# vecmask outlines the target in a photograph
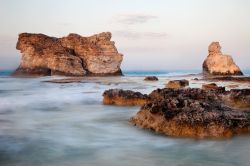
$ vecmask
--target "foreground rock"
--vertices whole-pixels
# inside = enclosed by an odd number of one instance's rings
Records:
[[[222,99],[225,92],[213,90],[206,91],[201,89],[158,89],[152,92],[149,96],[151,100],[147,102],[135,116],[131,118],[130,122],[135,125],[144,128],[151,129],[156,132],[165,134],[170,136],[181,137],[212,138],[217,138],[230,137],[237,134],[246,133],[250,133],[250,112],[236,110],[229,107],[224,104]]]
[[[158,81],[158,78],[155,76],[149,76],[145,77],[144,81]]]
[[[235,109],[246,110],[246,111],[250,111],[250,89],[232,89],[223,96],[223,100],[225,104]]]
[[[176,89],[183,88],[187,86],[189,86],[189,81],[187,80],[172,80],[174,81],[169,81],[166,86],[166,88]]]
[[[203,72],[204,74],[213,75],[243,75],[243,74],[238,66],[236,65],[231,56],[227,55],[223,55],[221,51],[221,47],[219,43],[220,42],[212,42],[208,48],[209,54],[206,59],[203,63]]]
[[[14,76],[35,75],[41,75],[45,76],[56,75],[77,76],[94,75],[122,75],[120,67],[123,58],[122,54],[118,53],[113,41],[111,41],[111,33],[107,32],[106,33],[102,33],[88,37],[83,37],[79,35],[75,34],[70,34],[66,37],[60,38],[51,37],[41,34],[36,34],[24,33],[20,34],[18,40],[16,48],[21,51],[22,55],[21,63],[17,70],[13,74]]]
[[[103,93],[103,104],[112,105],[130,106],[140,106],[146,103],[148,99],[148,96],[143,94],[139,92],[135,92],[128,90],[115,89],[111,89],[106,91]]]

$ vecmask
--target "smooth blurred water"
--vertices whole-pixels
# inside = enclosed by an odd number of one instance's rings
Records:
[[[138,111],[140,107],[126,107],[106,106],[102,105],[102,94],[104,90],[112,88],[118,88],[129,89],[148,93],[158,87],[163,87],[169,77],[160,77],[159,82],[147,82],[143,81],[143,77],[128,76],[120,77],[85,78],[81,83],[57,84],[42,82],[59,77],[27,78],[13,78],[3,75],[0,79],[0,166],[66,166],[70,165],[75,166],[86,166],[90,165],[97,166],[141,166],[167,165],[174,166],[202,166],[206,165],[227,166],[249,166],[250,162],[249,151],[250,153],[250,135],[236,137],[226,140],[208,140],[180,139],[168,137],[156,134],[147,130],[139,129],[129,124],[128,119]],[[194,83],[190,86],[196,86]]]

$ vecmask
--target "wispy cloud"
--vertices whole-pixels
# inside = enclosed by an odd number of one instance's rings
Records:
[[[60,26],[66,27],[64,26],[71,26],[73,24],[69,22],[59,22],[57,24]]]
[[[166,38],[168,35],[166,33],[158,32],[144,32],[128,31],[114,31],[113,34],[120,37],[127,38],[135,39],[148,38]]]
[[[153,15],[139,14],[122,14],[124,15],[119,15],[115,16],[116,23],[117,22],[123,24],[129,25],[140,24],[145,23],[151,20],[159,18],[158,17]]]

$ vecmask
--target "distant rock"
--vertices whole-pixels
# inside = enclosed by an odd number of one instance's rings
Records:
[[[220,42],[212,42],[209,46],[208,50],[209,54],[203,63],[203,73],[207,75],[243,75],[243,74],[238,66],[234,62],[232,57],[228,55],[223,55],[221,51],[221,47],[219,43]]]
[[[66,37],[60,38],[50,37],[43,34],[38,34],[24,33],[20,34],[18,40],[16,48],[21,51],[22,55],[21,63],[17,70],[13,74],[14,76],[35,75],[42,75],[46,76],[55,75],[78,76],[95,75],[101,76],[110,75],[121,75],[122,73],[120,67],[123,58],[122,54],[118,53],[113,41],[111,41],[111,32],[106,32],[95,35],[88,37],[83,37],[79,35],[75,34],[70,34]]]
[[[176,89],[183,88],[187,86],[189,86],[189,81],[187,80],[173,80],[171,81],[170,81],[166,84],[166,88]]]
[[[229,82],[233,82],[246,83],[250,83],[250,77],[240,76],[225,76],[221,77],[221,76],[219,77],[205,77],[204,80],[209,81],[218,81]]]
[[[131,90],[113,89],[109,89],[111,90],[106,90],[103,94],[103,104],[110,105],[130,106],[136,106],[134,105],[140,106],[146,103],[148,99],[148,96],[139,92],[129,91]]]
[[[144,78],[144,81],[158,81],[158,78],[155,76],[148,76]]]
[[[208,84],[203,84],[202,87],[203,90],[218,90],[225,91],[225,87],[220,87],[216,85],[218,84],[212,83]]]

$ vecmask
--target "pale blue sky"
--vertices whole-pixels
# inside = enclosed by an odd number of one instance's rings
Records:
[[[203,61],[207,54],[207,46],[213,41],[220,41],[224,53],[232,55],[239,66],[243,69],[250,69],[250,1],[248,0],[0,0],[0,70],[5,69],[13,69],[18,66],[20,59],[20,54],[15,48],[17,37],[20,32],[42,33],[54,36],[64,36],[72,32],[87,36],[104,31],[109,31],[113,33],[113,38],[119,51],[124,54],[123,69],[128,70],[136,69],[139,70],[149,70],[200,69]]]

